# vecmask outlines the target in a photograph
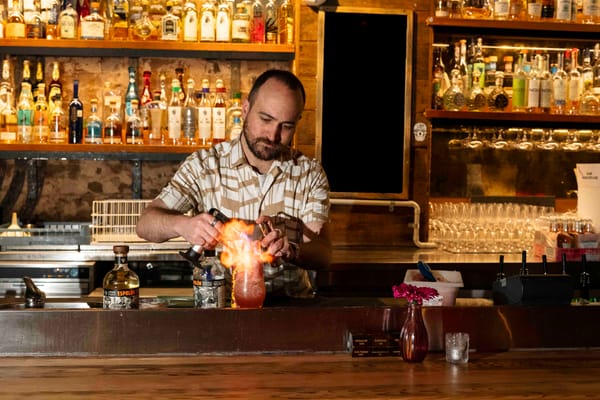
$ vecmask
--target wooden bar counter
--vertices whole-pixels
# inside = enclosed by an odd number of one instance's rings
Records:
[[[410,364],[398,358],[353,358],[348,354],[200,356],[130,357],[107,358],[103,357],[67,358],[6,358],[0,364],[0,398],[5,399],[188,399],[328,399],[464,399],[597,399],[600,395],[600,349],[535,350],[488,353],[471,352],[468,365],[447,364],[442,353],[430,353],[422,363]]]

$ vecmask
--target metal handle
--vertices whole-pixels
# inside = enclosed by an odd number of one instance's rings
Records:
[[[185,251],[180,251],[179,254],[185,259],[193,265],[196,265],[202,254],[203,249],[201,245],[195,245],[192,246]],[[219,221],[223,223],[226,223],[230,221],[230,218],[228,217],[219,210],[215,208],[210,208],[209,213]]]

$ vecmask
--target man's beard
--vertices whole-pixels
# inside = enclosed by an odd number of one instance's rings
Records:
[[[252,140],[248,137],[247,130],[245,126],[242,134],[244,137],[250,151],[255,157],[262,161],[269,161],[276,160],[281,158],[283,154],[289,152],[289,147],[281,143],[276,143],[269,140],[265,138],[259,138]],[[261,144],[267,145],[266,147],[262,145]]]

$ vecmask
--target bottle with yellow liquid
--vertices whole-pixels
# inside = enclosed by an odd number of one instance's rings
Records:
[[[129,246],[125,245],[115,245],[113,249],[115,259],[113,269],[106,274],[103,280],[103,308],[116,310],[133,309],[139,308],[139,288],[140,284],[138,275],[128,267],[128,258]]]

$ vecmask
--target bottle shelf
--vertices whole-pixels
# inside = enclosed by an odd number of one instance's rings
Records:
[[[432,27],[463,28],[473,31],[479,29],[497,29],[506,32],[511,30],[520,32],[525,31],[558,32],[567,32],[570,36],[574,33],[592,33],[597,34],[600,30],[600,24],[586,24],[567,22],[561,22],[552,20],[530,21],[496,20],[451,18],[427,17],[427,24]]]
[[[60,56],[113,57],[137,57],[141,56],[160,57],[180,57],[185,58],[196,57],[226,59],[261,60],[292,60],[295,55],[295,46],[282,44],[225,43],[215,42],[199,42],[195,43],[166,41],[102,40],[58,40],[36,39],[0,39],[0,46],[4,54],[19,55]]]
[[[139,145],[83,144],[6,144],[0,146],[0,159],[13,159],[17,158],[26,159],[77,159],[100,160],[128,160],[151,161],[175,161],[184,159],[193,152],[204,147],[202,146],[151,145]]]
[[[425,115],[428,119],[482,122],[495,123],[501,121],[508,124],[517,125],[520,123],[533,126],[547,126],[551,125],[556,127],[565,125],[569,126],[573,125],[584,126],[598,126],[600,129],[600,116],[586,115],[568,115],[550,114],[517,112],[484,112],[460,111],[426,110]]]

